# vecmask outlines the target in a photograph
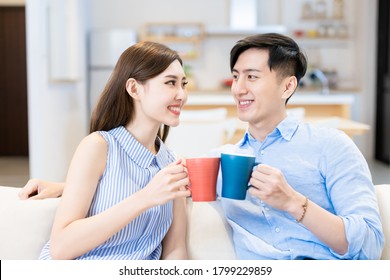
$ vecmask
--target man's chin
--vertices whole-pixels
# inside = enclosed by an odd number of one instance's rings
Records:
[[[242,114],[238,113],[238,119],[241,121],[245,122],[249,122],[250,118],[245,114]]]

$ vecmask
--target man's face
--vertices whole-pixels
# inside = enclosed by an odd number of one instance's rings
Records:
[[[257,126],[262,124],[277,125],[285,116],[286,84],[288,78],[282,79],[277,76],[277,72],[270,70],[268,65],[269,51],[262,49],[252,48],[242,52],[232,70],[233,80],[231,90],[237,105],[238,116],[240,120],[247,122],[251,125]]]

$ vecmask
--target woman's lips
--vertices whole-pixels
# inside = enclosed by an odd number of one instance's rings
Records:
[[[181,110],[181,106],[171,105],[173,106],[168,106],[168,110],[174,114],[176,115],[180,115]]]

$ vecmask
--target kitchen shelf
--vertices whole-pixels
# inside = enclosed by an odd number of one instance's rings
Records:
[[[279,33],[283,34],[288,35],[288,31],[285,25],[266,25],[264,26],[259,26],[253,29],[234,29],[227,27],[210,27],[205,29],[205,35],[209,37],[229,37],[233,36],[242,37],[258,34],[265,33]],[[317,37],[313,38],[303,37],[298,37],[291,35],[297,43],[303,46],[308,47],[347,47],[350,41],[350,37]]]
[[[343,18],[333,17],[318,17],[312,16],[314,17],[301,17],[300,20],[303,21],[307,21],[324,22],[343,22],[347,21]]]
[[[202,23],[194,23],[186,22],[184,23],[179,22],[175,23],[148,23],[144,25],[142,32],[140,36],[141,40],[146,41],[150,41],[159,42],[164,44],[177,51],[183,59],[192,59],[197,58],[200,54],[200,46],[204,36],[204,27]]]

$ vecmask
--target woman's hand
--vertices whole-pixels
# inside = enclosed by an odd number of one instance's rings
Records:
[[[21,190],[18,195],[19,195],[19,198],[23,200],[28,199],[36,199],[55,198],[61,196],[64,188],[64,183],[60,183],[43,181],[38,179],[30,179],[27,183]]]
[[[178,160],[173,163],[159,171],[149,183],[142,191],[148,192],[148,196],[147,196],[150,200],[152,205],[161,205],[166,203],[171,200],[182,197],[186,197],[191,195],[190,191],[185,188],[189,185],[189,179],[186,168],[182,160]]]

